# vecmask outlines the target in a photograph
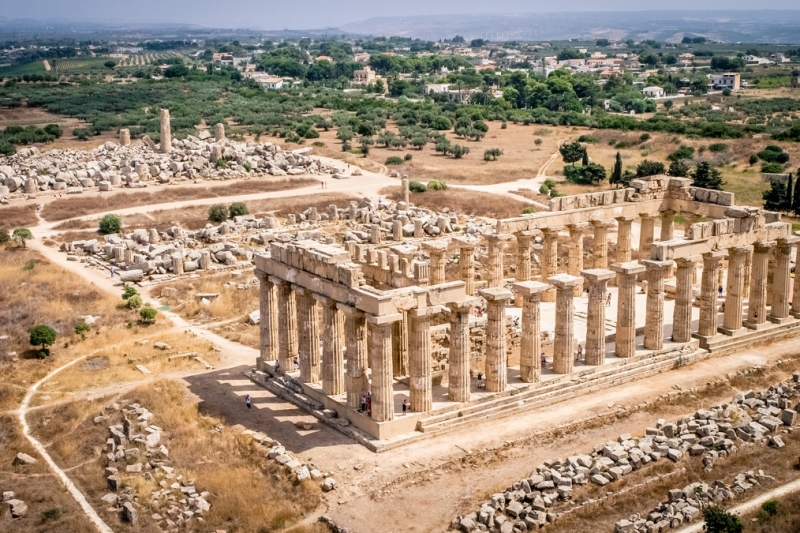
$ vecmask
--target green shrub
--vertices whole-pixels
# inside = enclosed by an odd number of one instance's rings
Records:
[[[242,166],[245,170],[248,173],[252,171],[252,166],[249,162],[245,162]]]
[[[726,152],[728,149],[728,145],[724,143],[714,143],[710,145],[709,145],[708,149],[710,152],[719,153]]]
[[[122,295],[122,299],[127,301],[130,297],[138,295],[138,292],[135,287],[131,286],[127,286],[124,290]]]
[[[397,156],[391,156],[386,159],[385,164],[388,165],[402,165],[403,163],[403,159]]]
[[[755,154],[753,154],[749,157],[748,162],[750,166],[752,166],[756,164],[759,160],[758,156]]]
[[[426,185],[420,182],[416,181],[411,181],[409,184],[409,191],[413,193],[422,193],[426,192],[427,188]]]
[[[127,297],[126,306],[129,309],[137,309],[141,307],[143,303],[141,296],[137,294]]]
[[[447,183],[443,180],[432,180],[427,183],[427,188],[436,191],[441,191],[447,189]]]
[[[630,147],[630,143],[626,141],[622,141],[611,146],[613,146],[618,149],[626,149]]]
[[[214,204],[209,208],[208,212],[208,216],[209,220],[213,222],[220,223],[224,221],[228,218],[228,209],[225,205],[221,204]]]
[[[74,333],[80,337],[85,340],[86,334],[91,330],[90,325],[83,320],[81,320],[75,324],[74,329]]]
[[[670,161],[676,161],[684,159],[692,159],[695,151],[694,148],[685,145],[681,145],[679,149],[671,153],[667,158]]]
[[[775,162],[771,162],[769,163],[762,163],[761,168],[761,173],[778,173],[776,174],[784,173],[785,169],[783,165],[779,163]]]
[[[155,323],[155,321],[158,311],[151,307],[146,307],[140,310],[140,315],[142,322],[146,323],[151,324]]]
[[[528,206],[523,209],[522,214],[533,214],[536,212],[534,207],[530,206]]]
[[[51,327],[44,325],[38,325],[30,330],[30,337],[29,341],[32,346],[41,346],[41,350],[39,354],[40,359],[49,355],[49,351],[48,347],[54,345],[57,335],[56,331]]]
[[[556,185],[555,181],[551,178],[547,178],[546,180],[545,178],[544,185],[548,187],[547,188],[551,189],[555,187]]]
[[[8,230],[4,229],[0,229],[0,245],[10,242],[11,238],[10,234],[9,234]]]
[[[593,136],[589,135],[581,135],[578,139],[579,142],[589,144],[594,144],[599,142],[597,138]]]
[[[218,158],[216,162],[215,163],[216,168],[223,169],[227,168],[227,162],[222,158]]]
[[[404,161],[411,161],[412,159],[412,154],[408,153],[403,157]]]
[[[36,264],[34,260],[28,260],[23,267],[24,272],[25,271],[33,271],[35,267]]]
[[[771,499],[764,502],[761,507],[761,511],[768,517],[772,517],[777,515],[780,505],[778,501],[773,499]]]
[[[239,216],[243,216],[249,214],[249,212],[246,206],[243,202],[233,202],[229,208],[229,217]]]
[[[757,154],[758,158],[765,162],[786,164],[790,159],[789,154],[783,151],[780,147],[774,145],[770,145]]]
[[[46,522],[52,520],[56,520],[60,518],[64,514],[62,510],[57,508],[54,508],[43,511],[41,514],[41,522]]]
[[[101,220],[99,224],[99,229],[100,233],[105,234],[112,234],[119,233],[122,226],[121,221],[121,217],[116,214],[106,214]]]
[[[496,148],[491,148],[484,151],[484,160],[488,162],[489,161],[496,161],[499,156],[503,155],[503,150]]]
[[[549,194],[550,188],[546,184],[542,184],[539,190],[540,194],[547,195]]]
[[[706,533],[743,533],[744,527],[739,518],[722,508],[715,506],[703,508],[703,517],[705,521]]]

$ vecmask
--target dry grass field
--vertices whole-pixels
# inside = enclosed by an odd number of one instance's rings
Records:
[[[520,216],[522,212],[529,204],[519,200],[499,195],[453,188],[448,188],[447,190],[441,191],[428,190],[423,193],[413,193],[410,198],[411,203],[417,206],[431,209],[440,212],[455,208],[458,214],[496,218],[507,218]],[[397,187],[388,187],[380,191],[388,198],[397,201],[403,198]]]
[[[794,493],[785,496],[778,499],[777,513],[773,516],[761,511],[746,514],[741,517],[745,527],[744,533],[781,533],[797,531],[800,523],[800,493]]]
[[[151,289],[150,294],[151,298],[159,298],[163,304],[170,306],[171,311],[175,312],[187,319],[200,323],[214,322],[240,318],[244,320],[249,313],[259,308],[259,298],[258,285],[249,285],[243,290],[238,290],[235,285],[247,282],[253,276],[251,271],[237,277],[233,277],[228,273],[211,276],[204,276],[199,279],[186,279],[166,284],[159,285]],[[201,293],[212,293],[220,295],[208,305],[204,305],[194,296]],[[171,293],[170,289],[175,289],[174,295],[166,295]]]
[[[17,204],[12,206],[0,206],[0,229],[5,229],[10,233],[17,228],[35,226],[38,222],[36,215],[36,204],[32,202],[21,205]]]

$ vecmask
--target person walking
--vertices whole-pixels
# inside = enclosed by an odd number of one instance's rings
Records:
[[[110,269],[110,276],[113,280],[115,273],[115,269],[116,268],[112,267]]]
[[[582,347],[579,343],[577,349],[577,354],[576,361],[581,360],[583,356],[583,352]]]
[[[607,294],[606,305],[608,307],[612,306],[611,305],[612,295],[609,291]]]
[[[546,356],[545,352],[542,352],[541,355],[541,367],[543,371],[545,367],[547,359]]]
[[[248,394],[247,393],[246,400],[246,405],[249,412],[251,410],[252,400],[250,395]]]
[[[366,413],[367,398],[366,395],[362,395],[361,398],[361,407],[360,411],[363,413]]]
[[[407,412],[408,408],[408,400],[406,399],[404,399],[402,405],[402,415],[405,416]]]

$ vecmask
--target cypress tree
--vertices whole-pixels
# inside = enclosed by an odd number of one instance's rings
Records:
[[[794,188],[792,204],[792,210],[796,216],[800,216],[800,184],[796,184]]]
[[[587,166],[589,163],[588,153],[586,149],[584,148],[582,159],[582,166]]]
[[[786,189],[786,195],[784,205],[784,211],[791,212],[793,208],[794,193],[793,188],[793,177],[791,173],[789,173],[787,185]]]
[[[622,162],[620,152],[617,152],[615,162],[610,179],[610,184],[617,186],[621,183],[622,179]]]

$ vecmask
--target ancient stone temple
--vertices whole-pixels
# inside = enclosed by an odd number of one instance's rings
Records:
[[[270,243],[268,253],[255,255],[256,273],[261,282],[261,356],[257,366],[295,392],[313,400],[325,417],[354,428],[367,440],[387,442],[399,435],[442,431],[478,417],[493,416],[548,403],[590,390],[616,385],[698,359],[712,352],[726,352],[757,339],[794,333],[800,325],[800,276],[792,293],[791,256],[799,241],[779,214],[734,204],[734,194],[691,187],[688,179],[657,176],[633,181],[630,188],[550,199],[550,210],[497,222],[494,233],[453,237],[445,219],[437,236],[426,235],[404,215],[405,201],[389,221],[368,225],[368,243],[345,239],[342,245],[309,240]],[[687,221],[681,234],[674,226],[677,216]],[[360,410],[364,398],[370,399],[366,413]],[[410,414],[400,411],[405,399]]]

